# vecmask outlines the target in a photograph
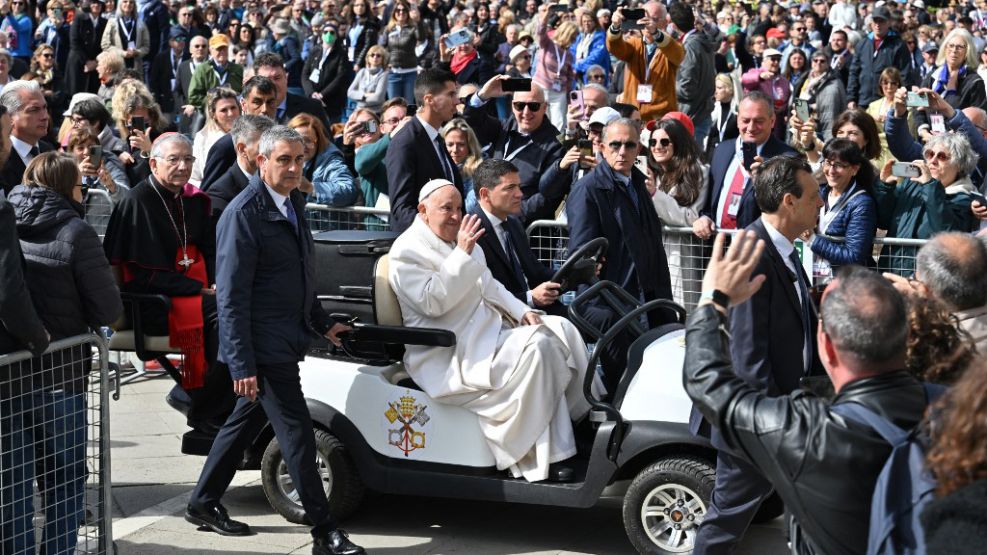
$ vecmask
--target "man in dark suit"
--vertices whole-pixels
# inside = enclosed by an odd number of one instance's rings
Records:
[[[303,359],[316,330],[335,344],[339,344],[338,334],[350,328],[325,314],[314,292],[314,242],[304,215],[305,197],[298,191],[304,164],[304,140],[295,130],[282,126],[272,127],[261,137],[258,164],[259,174],[252,177],[248,186],[230,204],[219,221],[216,295],[221,321],[220,359],[228,365],[238,397],[233,413],[217,435],[186,510],[185,520],[227,535],[246,535],[251,532],[246,524],[232,520],[219,501],[233,478],[244,449],[269,419],[315,538],[313,555],[358,555],[365,551],[352,543],[335,524],[316,466],[316,448],[311,418],[300,386],[298,361]]]
[[[323,37],[332,32],[332,42],[328,43],[321,36],[309,52],[301,72],[302,76],[301,85],[308,96],[321,102],[332,118],[338,119],[346,105],[347,90],[354,77],[353,66],[347,57],[346,48],[341,39],[335,23],[326,23],[323,28]]]
[[[211,200],[211,208],[213,221],[217,223],[226,206],[248,185],[249,180],[257,171],[257,157],[261,135],[276,124],[268,116],[247,114],[239,117],[234,123],[229,135],[235,145],[237,156],[236,163],[231,166],[228,171],[210,186],[207,193]]]
[[[277,102],[276,98],[277,88],[271,80],[260,76],[254,76],[245,83],[241,95],[241,106],[244,114],[253,115],[263,115],[273,120],[276,112]],[[237,154],[231,135],[227,134],[217,140],[208,152],[200,188],[206,192],[215,182],[227,172],[237,159]]]
[[[771,397],[787,395],[798,388],[802,377],[823,374],[816,347],[817,312],[809,291],[810,284],[793,242],[802,232],[814,228],[822,202],[817,184],[807,163],[794,156],[780,156],[767,161],[760,168],[753,187],[762,215],[745,229],[752,230],[767,244],[754,274],[767,276],[763,286],[747,301],[734,307],[730,314],[731,356],[735,374]],[[694,407],[690,420],[690,430],[696,434],[708,436],[718,450],[715,486],[711,504],[697,535],[694,554],[729,553],[740,540],[761,504],[772,493],[772,486],[754,466],[730,452],[720,433],[714,429],[710,434],[709,425]]]
[[[155,57],[151,65],[152,70],[149,76],[149,88],[154,95],[155,99],[159,104],[163,113],[169,116],[174,113],[176,109],[181,109],[183,105],[175,103],[177,93],[176,88],[179,82],[178,76],[180,68],[185,60],[183,56],[189,38],[180,28],[176,27],[171,30],[168,43],[170,48],[162,51]]]
[[[753,187],[749,187],[750,179],[750,169],[744,166],[742,147],[743,142],[755,144],[758,157],[763,161],[782,154],[795,153],[794,149],[771,136],[775,121],[774,103],[772,98],[758,91],[747,94],[740,103],[737,120],[740,136],[735,140],[719,144],[714,151],[710,166],[710,180],[712,187],[705,206],[700,212],[700,216],[693,224],[694,234],[703,239],[710,239],[717,229],[743,229],[760,217],[760,210],[755,200]]]
[[[558,139],[559,132],[546,117],[547,105],[544,92],[540,87],[533,86],[531,91],[513,92],[512,107],[514,117],[503,121],[489,115],[485,105],[490,99],[509,95],[503,91],[502,84],[508,76],[496,76],[485,83],[482,89],[470,97],[465,110],[465,118],[475,132],[483,148],[490,158],[507,160],[517,166],[520,173],[522,191],[524,198],[520,219],[524,224],[541,219],[555,219],[556,211],[563,198],[561,195],[548,197],[541,191],[565,191],[570,183],[558,183],[571,179],[571,172],[559,169],[564,154],[562,146]]]
[[[603,131],[604,160],[574,185],[566,203],[566,213],[569,226],[569,250],[573,252],[584,244],[599,237],[605,237],[609,244],[599,277],[617,284],[641,302],[672,298],[670,274],[662,240],[662,225],[651,203],[644,176],[634,165],[640,144],[639,133],[633,119],[619,118],[608,124]],[[633,334],[624,333],[611,343],[602,357],[604,384],[612,396],[626,367],[627,350],[633,339]],[[584,305],[583,315],[600,330],[609,330],[621,316],[599,299]],[[652,311],[647,317],[650,328],[667,322],[669,316],[661,311]]]
[[[192,76],[200,64],[207,63],[208,59],[208,38],[201,36],[186,35],[191,37],[186,43],[186,52],[191,52],[179,66],[174,89],[174,103],[176,114],[180,109],[179,130],[190,134],[195,132],[204,125],[203,115],[188,101],[188,95],[191,84]],[[179,33],[188,33],[182,26],[172,26],[172,32]]]
[[[507,160],[489,159],[482,162],[474,172],[473,176],[479,207],[472,212],[479,217],[486,233],[477,241],[484,253],[487,265],[494,277],[517,298],[530,306],[558,316],[565,316],[565,306],[559,302],[560,284],[551,281],[553,271],[538,261],[528,244],[527,237],[517,215],[521,212],[523,196],[518,168]]]
[[[420,111],[392,139],[385,157],[385,163],[388,179],[388,194],[390,205],[390,226],[393,231],[402,232],[410,226],[418,211],[418,194],[424,184],[432,179],[443,178],[453,182],[463,194],[463,181],[459,170],[449,154],[438,130],[455,116],[458,101],[455,77],[447,71],[436,69],[422,71],[415,79],[415,97]]]
[[[0,102],[11,116],[12,124],[8,157],[0,173],[0,183],[5,193],[9,193],[12,188],[22,182],[23,174],[29,162],[38,154],[54,150],[53,146],[41,139],[47,135],[50,121],[45,98],[37,81],[15,81],[3,87],[3,92],[0,96]]]
[[[268,52],[255,57],[254,66],[257,75],[266,77],[274,83],[277,89],[277,107],[275,118],[278,124],[285,124],[298,113],[306,113],[320,119],[328,130],[330,122],[322,102],[288,92],[288,77],[282,57],[272,52]]]

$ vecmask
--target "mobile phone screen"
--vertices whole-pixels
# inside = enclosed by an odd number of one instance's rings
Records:
[[[504,92],[519,92],[530,91],[532,80],[524,78],[513,78],[502,81],[501,85]]]

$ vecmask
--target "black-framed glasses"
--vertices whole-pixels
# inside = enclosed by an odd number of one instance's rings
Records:
[[[639,145],[637,142],[633,141],[610,141],[607,145],[611,150],[615,151],[619,151],[622,147],[628,150],[634,150],[638,149]]]
[[[523,112],[525,108],[532,112],[536,112],[542,107],[543,103],[537,102],[526,102],[516,101],[512,103],[514,109],[519,112]]]
[[[659,139],[651,139],[650,144],[651,148],[659,145],[663,148],[668,148],[672,143],[669,138],[663,138]]]
[[[47,59],[53,58],[54,57],[53,54],[49,53],[48,53],[41,54],[41,57]]]
[[[825,159],[823,164],[827,167],[840,171],[844,170],[850,167],[850,164],[848,164],[834,160],[829,159]]]
[[[407,13],[407,10],[403,8],[396,8],[394,11],[395,14],[403,14]]]

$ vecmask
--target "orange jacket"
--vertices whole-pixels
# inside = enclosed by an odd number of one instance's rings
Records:
[[[665,113],[677,110],[675,87],[677,69],[684,59],[685,50],[682,44],[666,34],[658,45],[660,52],[656,52],[650,63],[650,71],[647,81],[653,88],[652,103],[637,103],[637,86],[645,81],[646,64],[644,43],[641,38],[633,37],[625,41],[620,33],[614,33],[608,29],[606,39],[607,49],[616,57],[626,63],[624,74],[624,91],[619,101],[637,106],[642,114],[642,120],[646,122],[655,119],[660,119]]]

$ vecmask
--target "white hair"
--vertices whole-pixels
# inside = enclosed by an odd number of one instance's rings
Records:
[[[304,138],[294,129],[284,125],[276,125],[264,132],[261,136],[259,146],[259,151],[265,158],[269,158],[274,149],[276,142],[296,143],[304,145]]]
[[[41,94],[41,88],[38,82],[33,80],[18,80],[9,83],[3,87],[0,97],[0,103],[6,108],[8,113],[13,114],[21,110],[26,102],[21,93],[26,92],[32,94]]]
[[[165,146],[176,142],[180,143],[188,148],[191,153],[194,144],[185,136],[179,133],[168,133],[158,138],[153,144],[149,156],[152,158],[163,158],[164,150]]]

